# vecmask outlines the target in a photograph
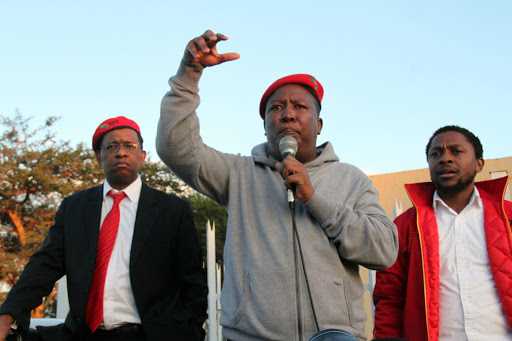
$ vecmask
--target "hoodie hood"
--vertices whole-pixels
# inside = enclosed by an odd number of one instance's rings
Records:
[[[312,170],[321,166],[326,163],[333,162],[339,162],[339,158],[335,153],[332,145],[330,142],[326,142],[316,147],[317,151],[317,158],[312,161],[307,163],[306,166],[307,170]],[[251,154],[256,162],[275,169],[275,163],[280,162],[280,161],[275,159],[270,153],[267,142],[255,146],[252,150]]]

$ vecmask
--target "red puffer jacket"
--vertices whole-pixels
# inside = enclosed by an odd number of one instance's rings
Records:
[[[434,187],[431,182],[405,185],[407,191],[414,206],[395,219],[398,228],[399,238],[399,252],[397,260],[391,268],[377,272],[377,277],[373,295],[375,306],[375,323],[374,334],[375,338],[390,337],[400,337],[413,341],[427,340],[432,341],[438,340],[439,330],[439,245],[436,218],[432,207],[433,201]],[[499,296],[509,323],[512,327],[512,275],[512,236],[511,231],[512,203],[503,199],[508,183],[509,177],[475,183],[479,191],[484,206],[484,224],[489,260]]]

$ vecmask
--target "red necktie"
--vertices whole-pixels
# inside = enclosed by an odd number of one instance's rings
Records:
[[[99,234],[98,246],[94,271],[91,286],[90,293],[85,314],[85,322],[93,333],[103,321],[103,302],[105,281],[108,265],[116,238],[118,230],[120,217],[119,208],[119,204],[126,194],[121,192],[114,195],[111,190],[108,194],[114,199],[114,203],[110,211],[105,218]]]

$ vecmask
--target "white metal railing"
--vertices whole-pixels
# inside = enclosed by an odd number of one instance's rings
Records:
[[[30,323],[30,328],[34,328],[37,326],[47,326],[56,325],[64,322],[65,318],[69,311],[69,303],[67,297],[67,285],[66,276],[63,276],[58,282],[58,288],[57,295],[56,318],[31,318]]]
[[[216,262],[215,233],[215,223],[210,224],[209,219],[206,224],[207,250],[207,278],[209,291],[208,300],[208,340],[213,341],[222,340],[222,328],[219,323],[219,320],[221,308],[220,302],[221,288],[221,268]]]

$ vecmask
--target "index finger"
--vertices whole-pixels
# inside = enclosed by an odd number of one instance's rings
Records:
[[[215,46],[218,42],[227,40],[229,38],[228,37],[220,33],[216,33],[216,35],[213,31],[209,30],[206,30],[201,36],[196,38],[195,40],[199,44],[203,51],[204,52],[209,52],[209,48],[211,48]]]
[[[196,57],[197,57],[197,51],[201,51],[205,53],[209,53],[211,47],[215,46],[216,41],[217,37],[212,31],[208,30],[201,35],[193,39],[192,40],[189,44],[188,48],[191,53]]]

